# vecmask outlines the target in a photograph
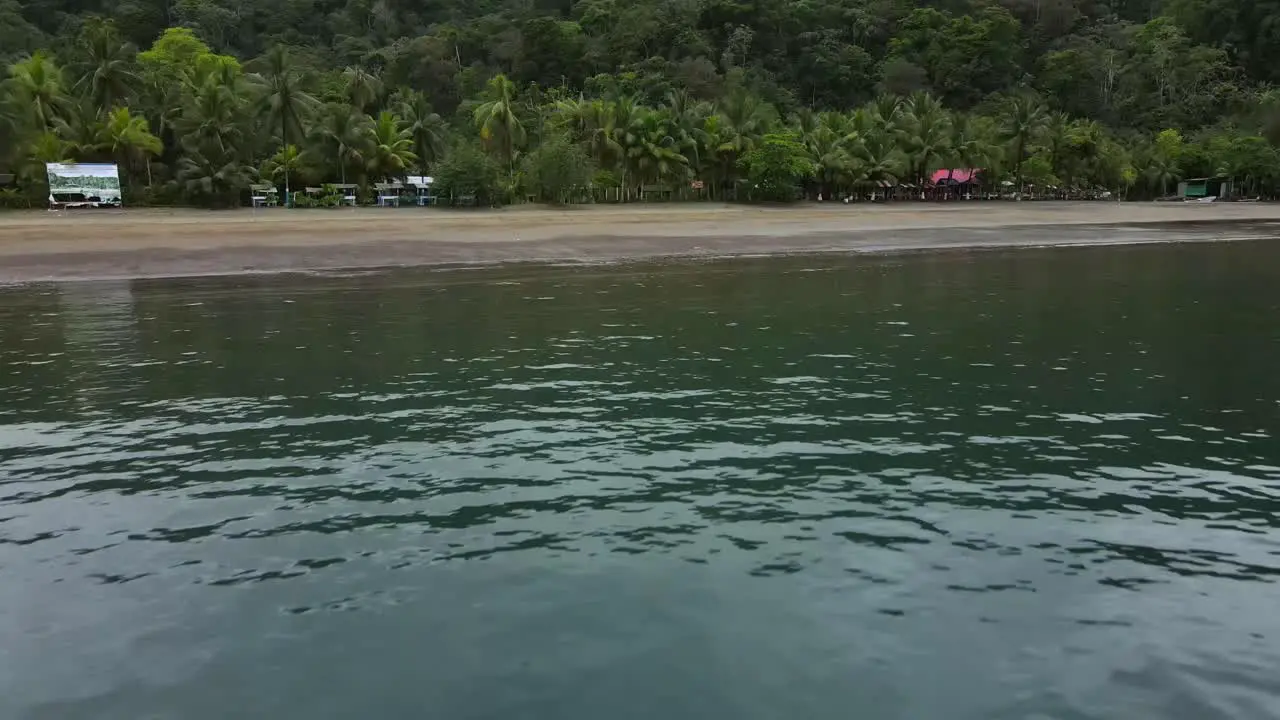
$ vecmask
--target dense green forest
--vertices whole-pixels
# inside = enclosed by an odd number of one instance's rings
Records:
[[[372,183],[411,174],[434,174],[442,190],[500,202],[529,197],[562,202],[588,183],[625,200],[656,184],[715,198],[788,199],[798,191],[831,197],[892,183],[918,183],[940,168],[985,168],[985,183],[1107,189],[1144,197],[1168,194],[1179,178],[1228,174],[1245,194],[1272,196],[1280,180],[1280,0],[467,0],[280,0],[0,0],[0,61],[5,67],[0,120],[0,171],[15,174],[18,187],[1,191],[5,206],[39,203],[45,192],[43,162],[116,160],[130,203],[239,204],[249,184]]]

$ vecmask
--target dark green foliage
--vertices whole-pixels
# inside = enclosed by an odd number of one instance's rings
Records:
[[[544,140],[536,150],[529,154],[524,163],[524,183],[528,192],[544,202],[559,204],[572,201],[575,193],[580,196],[585,192],[594,172],[591,162],[583,148],[566,137],[557,135]]]
[[[410,174],[449,175],[451,185],[488,203],[527,194],[554,201],[592,169],[613,178],[611,189],[594,183],[597,198],[618,201],[691,196],[734,199],[787,134],[814,167],[802,184],[810,196],[862,193],[892,182],[921,183],[937,168],[983,166],[987,183],[1088,188],[1133,186],[1137,195],[1158,195],[1184,176],[1229,173],[1250,193],[1275,195],[1280,134],[1280,62],[1280,0],[1036,0],[912,2],[905,0],[634,0],[444,0],[419,4],[396,0],[292,0],[254,5],[235,0],[109,0],[105,5],[68,0],[0,0],[0,172],[18,176],[25,197],[39,197],[43,161],[120,161],[131,197],[203,204],[238,203],[261,168],[282,189],[323,182],[369,184]],[[1176,159],[1159,150],[1155,139],[1164,130],[1178,130],[1187,147]],[[770,179],[770,194],[787,195]]]
[[[501,171],[497,163],[475,144],[460,141],[448,150],[443,159],[437,166],[433,189],[440,201],[457,204],[494,205],[502,203]]]
[[[814,174],[815,166],[804,146],[795,135],[788,133],[772,133],[764,136],[757,146],[742,157],[739,163],[746,172],[746,178],[750,185],[750,196],[754,199],[785,202],[797,199],[801,182]]]

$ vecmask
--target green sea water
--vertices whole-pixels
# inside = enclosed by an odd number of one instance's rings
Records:
[[[1280,242],[1255,242],[871,257],[821,256],[669,263],[74,283],[0,289],[0,718],[270,718],[717,719],[1280,718]]]

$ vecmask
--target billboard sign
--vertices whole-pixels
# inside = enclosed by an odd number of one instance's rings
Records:
[[[48,163],[46,167],[49,189],[49,203],[51,208],[112,207],[120,207],[122,203],[117,164],[106,164]]]

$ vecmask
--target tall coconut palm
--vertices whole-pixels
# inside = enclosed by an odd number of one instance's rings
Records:
[[[1031,95],[1021,94],[1012,97],[1006,102],[1002,116],[1004,137],[1011,145],[1015,175],[1015,184],[1020,197],[1022,190],[1022,169],[1028,148],[1045,123],[1045,109],[1038,99]]]
[[[127,178],[135,158],[141,158],[147,169],[147,184],[151,185],[150,157],[157,155],[163,151],[163,143],[151,133],[145,117],[132,115],[128,107],[117,107],[110,111],[105,121],[105,135],[112,153],[119,158],[126,171]]]
[[[35,136],[30,145],[27,153],[32,161],[40,165],[43,172],[43,165],[47,163],[68,163],[73,162],[73,155],[74,149],[54,131],[44,131]]]
[[[258,111],[269,127],[279,130],[281,147],[289,146],[291,138],[298,139],[304,137],[306,122],[318,103],[305,89],[306,78],[302,73],[294,69],[284,46],[278,44],[266,53],[266,71],[253,77],[258,90]],[[290,178],[287,166],[284,179],[286,206],[291,202]]]
[[[78,76],[73,89],[89,97],[96,107],[104,112],[127,100],[141,86],[141,79],[134,69],[134,58],[137,53],[136,47],[121,38],[113,23],[96,18],[88,20],[81,33],[80,40],[82,59],[69,68]]]
[[[592,101],[585,109],[583,141],[592,160],[601,168],[612,168],[621,160],[623,150],[617,139],[617,126],[618,116],[616,103],[598,99]]]
[[[1048,152],[1051,169],[1056,177],[1063,178],[1067,175],[1065,165],[1068,159],[1068,153],[1072,123],[1070,118],[1066,113],[1058,112],[1046,113],[1041,130],[1041,141]]]
[[[639,182],[657,183],[682,177],[687,171],[689,161],[678,149],[675,138],[671,135],[668,123],[662,112],[654,110],[646,110],[637,118],[634,128],[634,141],[627,149],[627,161]]]
[[[952,170],[959,168],[984,171],[983,176],[988,178],[996,176],[994,165],[998,160],[999,153],[997,147],[992,140],[992,133],[989,127],[972,116],[962,115],[956,117],[952,125],[949,152],[947,161]]]
[[[884,94],[875,98],[867,107],[867,119],[883,131],[896,132],[898,123],[902,116],[903,106],[902,100],[897,96],[889,94]]]
[[[718,144],[715,148],[723,180],[734,176],[740,158],[752,150],[771,126],[776,117],[775,110],[758,96],[744,88],[739,87],[729,93],[717,106],[718,115],[723,119],[717,126]]]
[[[55,120],[67,105],[67,95],[63,72],[50,56],[41,50],[11,65],[5,85],[15,108],[23,114],[29,126],[37,132],[52,129]]]
[[[852,182],[851,172],[855,163],[854,150],[862,140],[861,135],[851,125],[846,117],[838,113],[823,113],[815,116],[812,129],[802,137],[814,165],[814,179],[819,183],[819,191],[828,198],[833,197],[836,190]]]
[[[874,110],[863,109],[855,113],[852,123],[858,134],[858,141],[851,149],[853,160],[851,174],[855,184],[875,186],[884,183],[895,183],[901,176],[905,162],[898,146],[896,135],[884,125],[883,116],[878,116]]]
[[[18,120],[18,114],[7,93],[0,92],[0,163],[11,161],[17,150],[19,133]]]
[[[688,159],[690,167],[696,175],[701,173],[705,158],[709,157],[709,139],[705,131],[705,120],[714,110],[710,104],[691,98],[686,90],[672,91],[667,94],[665,111],[671,134],[675,141],[677,149]]]
[[[1144,174],[1153,187],[1157,188],[1161,197],[1166,196],[1168,185],[1179,180],[1179,171],[1178,160],[1154,149],[1148,151],[1146,159],[1146,166]]]
[[[369,118],[345,103],[329,103],[323,109],[319,122],[312,126],[313,146],[322,158],[336,161],[342,183],[347,185],[347,167],[364,167],[370,152],[370,141]]]
[[[238,156],[209,152],[210,148],[188,147],[176,165],[176,180],[188,195],[199,198],[212,205],[234,205],[243,189],[253,181],[255,171]]]
[[[526,131],[517,115],[515,85],[502,73],[488,81],[486,93],[487,100],[475,109],[474,118],[480,133],[482,142],[491,152],[496,151],[508,165],[511,175],[514,176],[515,160],[516,151],[525,143]]]
[[[902,116],[898,124],[898,136],[902,151],[908,159],[910,174],[915,183],[922,185],[932,165],[948,154],[951,132],[949,115],[937,99],[926,93],[919,92],[912,95],[904,105]]]
[[[586,134],[588,111],[591,101],[586,100],[584,95],[580,94],[575,98],[565,98],[557,100],[552,104],[550,116],[550,120],[555,129],[565,131],[572,138],[581,141]]]
[[[66,143],[70,154],[82,161],[98,161],[109,151],[109,141],[106,136],[103,120],[92,100],[84,98],[76,102],[68,102],[59,116],[53,120],[53,128]]]
[[[174,121],[175,129],[181,137],[184,149],[198,149],[208,162],[218,164],[224,158],[244,154],[246,131],[245,125],[247,100],[238,87],[225,85],[210,77],[200,86],[194,89],[193,94],[184,106],[179,117]]]
[[[366,166],[370,177],[376,179],[403,178],[407,171],[418,159],[413,150],[414,143],[411,134],[399,116],[389,111],[382,111],[369,126],[370,149],[366,162]]]
[[[259,173],[260,177],[267,179],[274,183],[282,182],[286,176],[292,175],[296,179],[304,168],[302,154],[297,145],[285,145],[263,163]]]
[[[447,125],[440,115],[434,112],[425,94],[418,92],[412,92],[401,97],[396,105],[412,141],[413,151],[417,158],[418,168],[421,174],[427,174],[429,168],[444,152],[447,133]]]
[[[788,123],[793,131],[801,138],[807,137],[817,131],[821,123],[821,119],[822,113],[815,112],[812,108],[804,107],[789,115]]]
[[[379,78],[361,66],[348,66],[343,70],[342,75],[347,97],[353,107],[362,112],[368,112],[382,95],[383,85]]]
[[[648,109],[642,106],[634,96],[626,95],[619,95],[609,102],[613,146],[617,148],[618,154],[616,165],[621,174],[622,200],[626,202],[627,196],[629,167],[628,154],[631,148],[637,145],[641,140],[639,133],[640,121]]]
[[[759,139],[768,131],[775,115],[773,109],[756,95],[740,87],[728,95],[717,106],[718,113],[724,118],[726,133],[722,142],[722,151],[734,155],[734,163],[742,155],[754,148]]]
[[[1094,175],[1097,170],[1105,139],[1105,134],[1100,124],[1091,120],[1074,120],[1068,128],[1064,152],[1063,170],[1059,173],[1069,186],[1074,185],[1077,179]]]
[[[72,147],[52,130],[46,130],[35,135],[23,149],[18,167],[21,173],[29,181],[43,181],[46,177],[46,163],[67,163],[74,162]]]

